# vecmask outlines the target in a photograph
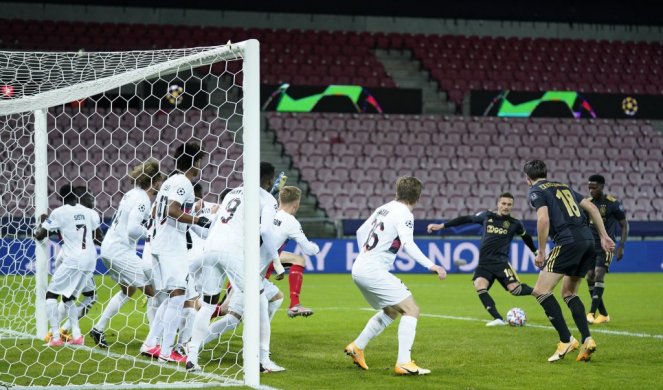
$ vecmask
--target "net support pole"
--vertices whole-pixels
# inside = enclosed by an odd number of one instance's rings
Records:
[[[35,224],[38,224],[40,215],[48,213],[48,162],[47,145],[48,141],[47,126],[47,109],[39,109],[34,112],[34,133],[35,165],[34,169],[35,179]],[[45,297],[48,281],[48,239],[41,242],[35,241],[35,305],[36,327],[36,337],[43,338],[46,334],[48,330],[48,322],[46,314]]]
[[[260,148],[259,75],[259,44],[257,40],[247,40],[244,47],[244,77],[243,100],[244,186],[245,207],[244,240],[244,270],[245,274],[243,344],[244,374],[244,382],[246,386],[255,387],[260,386],[259,351],[260,334],[259,329],[259,258],[260,254],[259,205],[259,188],[260,184],[259,175]]]

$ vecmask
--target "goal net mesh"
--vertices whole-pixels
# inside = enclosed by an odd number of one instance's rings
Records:
[[[204,367],[203,373],[187,373],[182,365],[162,364],[139,355],[139,349],[148,331],[145,296],[138,292],[111,321],[106,331],[109,349],[97,348],[89,335],[82,346],[47,347],[36,327],[35,244],[31,237],[35,219],[35,110],[47,108],[48,211],[62,204],[57,192],[65,184],[85,187],[95,200],[95,210],[102,216],[102,231],[108,226],[124,193],[133,187],[126,177],[134,166],[150,158],[160,160],[162,173],[167,175],[174,170],[173,151],[184,142],[198,142],[206,153],[199,178],[205,200],[217,203],[222,190],[242,183],[243,79],[243,52],[240,45],[173,50],[93,53],[0,52],[0,216],[1,220],[0,257],[0,365],[0,385],[10,386],[79,387],[97,388],[101,385],[151,387],[189,387],[215,384],[240,385],[242,371],[241,334],[238,330],[201,352],[200,362]],[[95,274],[96,302],[80,320],[81,331],[86,336],[119,286],[105,272],[105,267],[99,258]],[[53,273],[60,244],[52,235],[49,245],[49,274]]]

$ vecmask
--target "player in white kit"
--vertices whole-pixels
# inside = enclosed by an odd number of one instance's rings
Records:
[[[241,299],[244,288],[244,255],[243,240],[244,188],[240,186],[227,194],[222,203],[206,243],[203,263],[204,271],[201,283],[203,296],[203,303],[195,318],[192,340],[189,345],[187,360],[187,370],[194,371],[200,370],[198,363],[199,350],[209,331],[208,327],[220,295],[225,276],[229,277],[233,290],[231,300]],[[260,234],[263,242],[261,246],[272,260],[278,259],[278,253],[271,237],[271,228],[277,206],[276,200],[267,190],[273,186],[275,169],[271,163],[260,162]],[[260,298],[261,310],[261,358],[261,365],[270,371],[282,371],[283,369],[272,362],[269,357],[262,354],[264,342],[269,343],[269,336],[262,333],[270,328],[267,312],[267,298],[262,292]],[[232,316],[239,322],[243,308],[230,304],[228,316]],[[261,286],[264,278],[260,277]],[[282,266],[279,273],[283,273]]]
[[[404,249],[407,254],[425,268],[437,274],[441,281],[447,276],[443,267],[434,264],[422,253],[413,240],[414,217],[412,211],[420,196],[423,184],[416,177],[401,177],[397,180],[396,199],[378,208],[364,224],[357,230],[357,240],[360,252],[352,267],[352,276],[353,280],[369,304],[380,311],[371,318],[359,336],[345,348],[345,353],[353,359],[354,363],[363,369],[368,370],[364,357],[363,351],[370,340],[380,334],[400,314],[402,315],[398,331],[399,349],[395,372],[400,375],[421,375],[430,374],[429,370],[417,366],[411,358],[411,348],[414,341],[419,310],[409,290],[400,279],[389,272],[400,248]]]
[[[52,211],[50,216],[44,215],[40,216],[41,227],[35,231],[34,237],[39,241],[47,237],[49,231],[58,230],[63,241],[62,254],[62,262],[55,272],[48,286],[46,296],[46,313],[52,337],[47,345],[53,347],[58,347],[64,344],[60,336],[57,297],[62,296],[71,326],[72,336],[68,343],[75,345],[81,345],[85,342],[78,323],[78,311],[75,304],[76,299],[87,284],[95,268],[97,255],[93,237],[93,233],[100,225],[100,217],[98,213],[78,203],[78,198],[70,186],[65,186],[60,192],[63,196],[63,205]]]
[[[153,270],[154,286],[156,290],[166,292],[169,296],[161,305],[153,322],[147,339],[141,348],[141,353],[159,348],[159,360],[166,362],[186,362],[185,358],[173,350],[176,333],[181,321],[187,283],[188,272],[186,232],[191,225],[197,225],[207,229],[210,225],[208,218],[191,216],[191,210],[195,199],[191,180],[199,175],[201,161],[203,154],[198,144],[190,142],[179,146],[174,156],[176,163],[176,170],[162,185],[156,197],[155,231],[151,241],[151,250],[154,263]],[[156,340],[162,335],[162,342],[160,348],[156,344]]]
[[[151,272],[146,270],[143,262],[136,252],[136,247],[138,240],[147,236],[147,222],[150,218],[151,200],[156,194],[164,178],[159,169],[159,162],[153,158],[143,163],[134,167],[129,175],[129,181],[135,186],[123,196],[101,246],[101,257],[109,272],[110,277],[120,285],[121,290],[113,296],[105,308],[101,316],[91,330],[90,335],[98,346],[108,348],[104,332],[109,321],[129,300],[138,288],[150,298],[155,294],[149,276]]]

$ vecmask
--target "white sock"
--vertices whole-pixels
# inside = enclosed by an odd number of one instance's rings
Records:
[[[198,362],[199,351],[204,339],[205,340],[207,338],[210,321],[216,306],[202,301],[202,307],[196,312],[192,327],[192,335],[187,354],[187,361],[197,365]]]
[[[164,325],[163,336],[161,347],[161,356],[169,357],[171,354],[177,331],[181,321],[183,306],[186,299],[185,295],[180,295],[178,296],[171,296],[168,301],[166,309],[164,313],[163,321]]]
[[[165,299],[166,295],[160,292],[156,292],[155,296],[147,298],[147,308],[146,313],[149,325],[152,326],[155,317],[158,309]]]
[[[210,325],[208,330],[208,334],[203,342],[203,346],[204,345],[221,337],[226,331],[230,331],[236,328],[240,322],[234,315],[228,314],[216,321]]]
[[[270,321],[272,320],[276,312],[279,308],[283,302],[283,298],[279,299],[268,303],[268,310]]]
[[[130,297],[126,295],[121,291],[113,296],[104,310],[99,320],[93,327],[97,330],[103,332],[111,318],[119,312],[123,305],[130,300]]]
[[[380,311],[370,318],[365,327],[358,337],[354,341],[358,348],[365,349],[370,340],[382,333],[382,331],[392,323],[393,319],[391,318],[382,311]]]
[[[168,305],[168,299],[165,299],[158,308],[156,312],[155,317],[150,327],[150,330],[146,339],[145,344],[150,347],[153,347],[159,344],[159,339],[163,333],[164,325],[163,317],[165,312]]]
[[[77,306],[78,313],[78,317],[79,319],[86,315],[89,311],[96,301],[96,295],[88,296],[83,295],[83,299],[82,300]]]
[[[271,327],[270,317],[268,310],[268,303],[267,299],[263,293],[260,296],[260,362],[268,362],[270,358]]]
[[[73,339],[77,339],[81,337],[81,331],[79,325],[78,316],[78,312],[74,299],[69,301],[65,302],[65,308],[67,312],[69,317],[69,321],[71,325],[72,335]]]
[[[183,324],[180,330],[178,340],[178,344],[184,345],[189,342],[192,336],[192,331],[194,322],[197,312],[194,307],[188,307],[183,309]]]
[[[58,323],[60,324],[67,317],[67,321],[65,325],[64,325],[63,324],[62,328],[69,329],[68,314],[66,311],[65,306],[63,301],[60,301],[57,307]],[[65,328],[66,324],[67,327]]]
[[[399,350],[398,355],[397,364],[407,363],[411,361],[411,349],[415,338],[416,332],[417,318],[403,315],[400,321],[398,330]]]
[[[50,330],[52,334],[53,340],[59,340],[60,338],[59,330],[58,311],[58,301],[55,299],[49,298],[51,299],[46,299],[46,311],[48,322],[50,326]]]

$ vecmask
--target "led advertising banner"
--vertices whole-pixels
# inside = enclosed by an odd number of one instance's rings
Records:
[[[280,85],[262,85],[261,90],[262,111],[293,112],[316,112],[367,113],[422,114],[422,93],[420,89],[385,88],[371,88],[355,85],[303,86],[293,86],[287,83]]]
[[[534,117],[593,118],[620,119],[663,119],[663,96],[655,95],[584,93],[569,91],[556,91],[534,92],[512,91],[506,91],[471,91],[470,98],[470,114],[474,116],[484,116],[517,117],[521,118]]]

